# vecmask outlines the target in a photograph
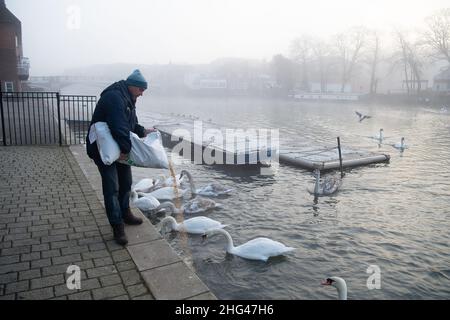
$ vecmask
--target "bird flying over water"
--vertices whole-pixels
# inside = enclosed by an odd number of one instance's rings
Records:
[[[365,119],[368,119],[372,117],[370,116],[361,114],[360,112],[356,111],[355,110],[356,116],[357,114],[359,118],[359,122],[361,122]]]

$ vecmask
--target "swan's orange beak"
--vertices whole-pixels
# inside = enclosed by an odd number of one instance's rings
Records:
[[[332,284],[332,280],[330,279],[326,279],[321,281],[321,285],[330,285]]]

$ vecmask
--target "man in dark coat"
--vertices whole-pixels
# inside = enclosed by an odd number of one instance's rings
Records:
[[[131,149],[130,131],[136,133],[140,138],[144,137],[155,129],[146,129],[138,123],[135,104],[138,97],[141,96],[148,86],[147,82],[138,69],[136,70],[126,79],[112,84],[103,91],[92,116],[91,125],[97,122],[106,122],[114,139],[118,144],[121,152],[119,160],[126,160]],[[124,223],[132,225],[137,225],[142,223],[142,219],[134,216],[131,212],[129,207],[129,203],[132,181],[131,166],[115,162],[110,165],[105,165],[101,159],[96,142],[89,143],[89,131],[86,138],[87,155],[95,162],[101,175],[104,200],[107,216],[113,230],[114,238],[118,244],[125,245],[128,243],[124,230]]]

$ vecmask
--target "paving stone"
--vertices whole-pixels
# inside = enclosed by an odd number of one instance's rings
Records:
[[[115,264],[118,271],[135,270],[136,268],[136,266],[134,262],[131,259],[127,261],[123,261]]]
[[[122,281],[121,277],[117,274],[112,274],[114,275],[104,276],[99,279],[103,287],[105,287],[122,283]]]
[[[142,284],[138,284],[136,285],[135,285],[127,287],[126,288],[130,297],[132,298],[143,295],[148,293],[148,290],[146,286]]]
[[[172,299],[177,300],[189,298],[209,291],[209,290],[199,278],[188,268],[184,262],[179,262],[167,266],[156,268],[142,272],[143,277],[155,298],[159,300],[165,300]]]
[[[155,298],[150,294],[146,294],[146,295],[135,297],[134,296],[133,300],[155,300]]]
[[[27,280],[23,280],[25,281],[14,282],[6,285],[5,292],[5,294],[17,293],[18,292],[27,291],[29,288],[29,281]]]
[[[26,280],[30,279],[39,278],[41,277],[41,272],[39,268],[37,269],[33,269],[19,272],[19,280]]]
[[[137,266],[139,271],[147,270],[153,268],[170,264],[180,261],[180,259],[173,250],[170,246],[168,246],[166,240],[157,240],[151,242],[132,246],[128,246],[128,250],[133,259]]]
[[[88,277],[88,278],[92,278],[110,275],[115,274],[117,274],[117,270],[115,266],[113,265],[109,265],[111,266],[104,266],[90,269],[86,270]]]
[[[134,285],[138,283],[142,282],[140,275],[140,273],[134,270],[130,270],[128,271],[124,271],[120,273],[121,276],[125,285],[125,286],[129,286]]]
[[[32,269],[42,267],[46,267],[52,265],[50,257],[45,259],[35,260],[31,261],[31,267]]]
[[[69,254],[71,255],[67,255],[59,257],[54,257],[52,258],[53,264],[77,264],[75,263],[82,260],[82,259],[80,254]]]
[[[44,300],[49,299],[54,297],[53,288],[54,287],[48,287],[50,288],[45,288],[23,292],[17,294],[18,298],[18,299],[35,300]]]
[[[121,249],[123,250],[118,250],[112,253],[112,257],[114,261],[115,262],[119,262],[129,260],[132,258],[126,249]]]
[[[20,260],[20,255],[11,255],[9,256],[3,256],[5,257],[0,256],[0,265],[10,264],[19,262]]]
[[[92,291],[94,299],[96,300],[100,300],[105,299],[117,297],[122,295],[126,295],[127,293],[123,286],[124,285],[115,285],[113,286],[106,287],[104,288],[96,289]]]
[[[92,300],[91,292],[89,291],[86,291],[82,292],[70,295],[67,296],[69,300]]]
[[[113,260],[109,257],[103,257],[105,258],[100,258],[94,259],[94,265],[97,267],[108,265],[112,265],[113,264]]]
[[[41,256],[40,252],[33,252],[29,254],[22,254],[20,260],[23,262],[35,260],[39,260],[41,257]]]
[[[31,289],[36,289],[40,288],[53,286],[65,283],[64,276],[62,275],[52,275],[54,276],[50,276],[31,280]]]
[[[20,263],[11,264],[5,265],[0,265],[0,275],[12,272],[17,272],[30,269],[30,262],[22,262]]]
[[[52,249],[54,250],[42,251],[41,254],[42,258],[49,258],[61,256],[61,253],[59,249]]]
[[[8,283],[17,281],[18,275],[18,273],[16,272],[8,272],[10,273],[0,274],[0,283],[1,285],[6,284]]]

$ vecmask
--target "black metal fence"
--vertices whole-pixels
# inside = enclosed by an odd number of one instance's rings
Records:
[[[56,92],[0,92],[1,120],[1,138],[0,142],[5,146],[12,145],[63,145],[84,144],[89,125],[95,106],[97,98],[93,96],[69,95],[61,95]]]

